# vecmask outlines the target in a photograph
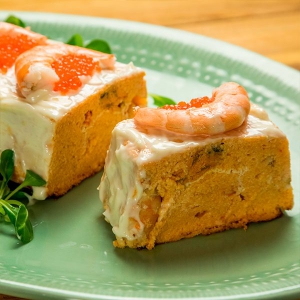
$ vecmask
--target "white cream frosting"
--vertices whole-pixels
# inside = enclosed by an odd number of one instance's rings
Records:
[[[38,90],[30,94],[26,99],[19,96],[16,90],[16,80],[13,68],[8,71],[6,75],[0,74],[0,131],[1,135],[0,142],[0,152],[6,149],[14,149],[16,166],[24,175],[27,169],[32,170],[41,176],[47,181],[48,177],[48,172],[52,154],[53,138],[57,121],[61,119],[67,112],[84,100],[88,96],[122,78],[125,78],[142,71],[131,63],[126,65],[116,62],[114,70],[103,70],[92,77],[76,95],[64,96],[52,93],[44,89]],[[46,188],[34,188],[34,198],[41,200],[47,197]]]
[[[146,132],[136,126],[133,119],[123,121],[118,124],[113,131],[111,144],[106,159],[104,171],[99,188],[99,196],[105,207],[104,215],[106,219],[112,226],[117,239],[125,238],[129,240],[137,239],[143,233],[143,224],[140,220],[139,215],[138,202],[143,194],[144,184],[142,185],[141,181],[146,182],[145,173],[142,166],[146,163],[160,160],[168,155],[185,151],[185,149],[218,141],[219,140],[237,136],[241,137],[262,136],[283,136],[283,133],[270,121],[266,112],[259,106],[252,104],[250,113],[245,124],[234,130],[222,134],[205,137],[199,137],[162,132],[152,129],[147,130]],[[140,229],[132,231],[129,225],[130,218],[133,218],[139,222]]]

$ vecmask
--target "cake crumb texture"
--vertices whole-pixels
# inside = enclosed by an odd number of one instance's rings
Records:
[[[48,146],[53,148],[53,154],[51,160],[47,187],[49,195],[59,196],[64,194],[74,186],[78,185],[83,179],[91,176],[102,169],[104,165],[106,153],[110,143],[111,133],[115,125],[122,120],[132,117],[133,113],[133,107],[137,105],[145,106],[147,99],[146,84],[143,78],[145,72],[140,72],[129,77],[123,78],[101,89],[97,92],[89,96],[83,101],[77,105],[62,118],[57,123],[52,144]]]
[[[291,184],[290,165],[290,159],[287,139],[283,136],[279,137],[255,136],[244,138],[227,138],[202,146],[192,147],[186,151],[170,155],[157,162],[152,162],[142,165],[145,172],[143,186],[145,187],[142,198],[139,202],[140,210],[139,218],[144,225],[143,235],[138,239],[132,240],[117,237],[114,246],[122,248],[126,246],[134,248],[144,247],[151,249],[157,244],[193,237],[200,234],[206,235],[234,228],[247,228],[248,223],[272,220],[281,215],[284,210],[293,209],[293,196]]]

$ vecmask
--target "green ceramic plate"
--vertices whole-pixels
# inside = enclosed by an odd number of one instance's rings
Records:
[[[279,125],[289,138],[292,160],[293,183],[296,203],[294,209],[282,217],[270,222],[250,225],[247,231],[239,229],[158,246],[153,250],[114,249],[112,245],[113,236],[110,226],[104,222],[97,190],[101,174],[87,180],[57,201],[43,201],[29,209],[34,227],[35,239],[27,245],[20,245],[13,235],[12,228],[0,223],[0,292],[12,295],[34,299],[124,299],[132,298],[229,299],[283,299],[300,297],[300,179],[299,141],[300,133],[300,75],[297,71],[235,46],[201,36],[170,29],[125,21],[62,15],[13,12],[36,31],[43,33],[51,38],[65,41],[77,31],[87,40],[99,37],[108,41],[120,61],[131,62],[146,69],[149,92],[160,94],[179,100],[212,93],[211,89],[225,81],[237,81],[247,88],[253,101],[265,107],[274,121]],[[0,12],[0,16],[3,21],[10,12]]]

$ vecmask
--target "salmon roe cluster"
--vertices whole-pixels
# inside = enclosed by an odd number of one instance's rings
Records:
[[[6,74],[7,70],[13,66],[18,56],[24,52],[40,44],[41,43],[40,39],[33,38],[21,33],[18,34],[0,35],[0,71],[4,74]]]
[[[210,103],[214,101],[215,100],[204,95],[204,97],[192,99],[189,103],[182,101],[175,105],[165,105],[161,108],[168,110],[185,110],[191,108],[199,108],[206,104]]]
[[[98,62],[94,62],[92,57],[82,54],[68,54],[60,57],[52,63],[51,67],[54,69],[59,78],[59,79],[54,85],[54,91],[59,92],[65,96],[70,90],[75,91],[79,89],[82,85],[82,81],[81,76],[92,76],[95,71],[101,71],[101,69]]]

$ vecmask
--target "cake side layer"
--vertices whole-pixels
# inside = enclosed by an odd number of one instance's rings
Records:
[[[162,243],[202,234],[208,234],[232,228],[245,227],[249,222],[267,221],[281,215],[282,211],[293,208],[293,197],[291,184],[288,144],[286,138],[253,137],[244,139],[226,139],[204,147],[198,147],[166,159],[158,165],[154,163],[148,166],[144,166],[149,180],[151,193],[155,193],[162,198],[162,207],[169,207],[158,212],[158,221],[149,233],[147,248],[152,248],[155,243]],[[159,177],[150,175],[158,172],[162,175]]]
[[[84,179],[94,174],[103,168],[107,150],[109,146],[111,137],[111,133],[115,125],[119,122],[132,116],[134,105],[144,105],[147,97],[145,80],[143,78],[145,73],[141,72],[125,78],[121,78],[114,82],[108,85],[89,97],[67,113],[57,124],[53,140],[54,147],[50,165],[49,176],[47,188],[49,194],[58,196],[64,194],[73,186],[78,184]]]

